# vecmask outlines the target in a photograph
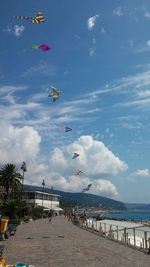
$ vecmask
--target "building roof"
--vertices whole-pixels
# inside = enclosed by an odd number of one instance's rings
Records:
[[[23,192],[26,193],[38,193],[46,195],[58,196],[59,197],[61,196],[56,194],[50,193],[48,193],[40,191],[33,190],[33,191],[24,190]]]

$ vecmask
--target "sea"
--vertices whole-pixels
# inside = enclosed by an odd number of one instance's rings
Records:
[[[107,213],[106,212],[105,216],[108,220],[109,218],[112,219],[121,220],[142,221],[140,222],[145,221],[150,221],[150,211],[143,211],[133,210],[129,210],[127,211],[123,211]]]

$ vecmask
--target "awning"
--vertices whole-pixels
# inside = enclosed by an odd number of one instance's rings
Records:
[[[56,211],[63,211],[63,209],[59,207],[54,207],[53,210]]]
[[[54,211],[63,211],[63,209],[59,207],[45,207],[47,206],[43,207],[43,209],[45,211],[49,211],[51,209]],[[42,207],[41,205],[38,205],[38,207]]]

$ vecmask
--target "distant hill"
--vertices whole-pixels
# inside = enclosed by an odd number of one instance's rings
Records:
[[[125,210],[126,208],[126,206],[121,202],[108,198],[96,195],[84,193],[73,193],[56,190],[53,190],[53,193],[56,194],[60,195],[62,200],[65,204],[72,205],[79,205],[83,207],[97,207],[105,209],[116,210]],[[42,187],[29,185],[24,185],[24,190],[28,191],[32,191],[34,190],[38,191],[42,191],[43,189]],[[52,190],[48,188],[44,188],[44,193],[45,192],[50,193],[52,193]]]
[[[150,204],[138,203],[125,203],[126,208],[129,210],[141,210],[145,211],[150,210]]]

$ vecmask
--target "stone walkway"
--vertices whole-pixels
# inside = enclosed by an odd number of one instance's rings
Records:
[[[7,262],[10,264],[21,262],[27,263],[35,266],[36,267],[108,267],[150,267],[150,256],[112,241],[103,238],[81,229],[69,222],[62,216],[58,216],[53,219],[51,224],[48,223],[48,219],[39,220],[24,224],[19,226],[17,230],[16,235],[8,240],[2,242],[5,246],[4,254],[7,258]]]

